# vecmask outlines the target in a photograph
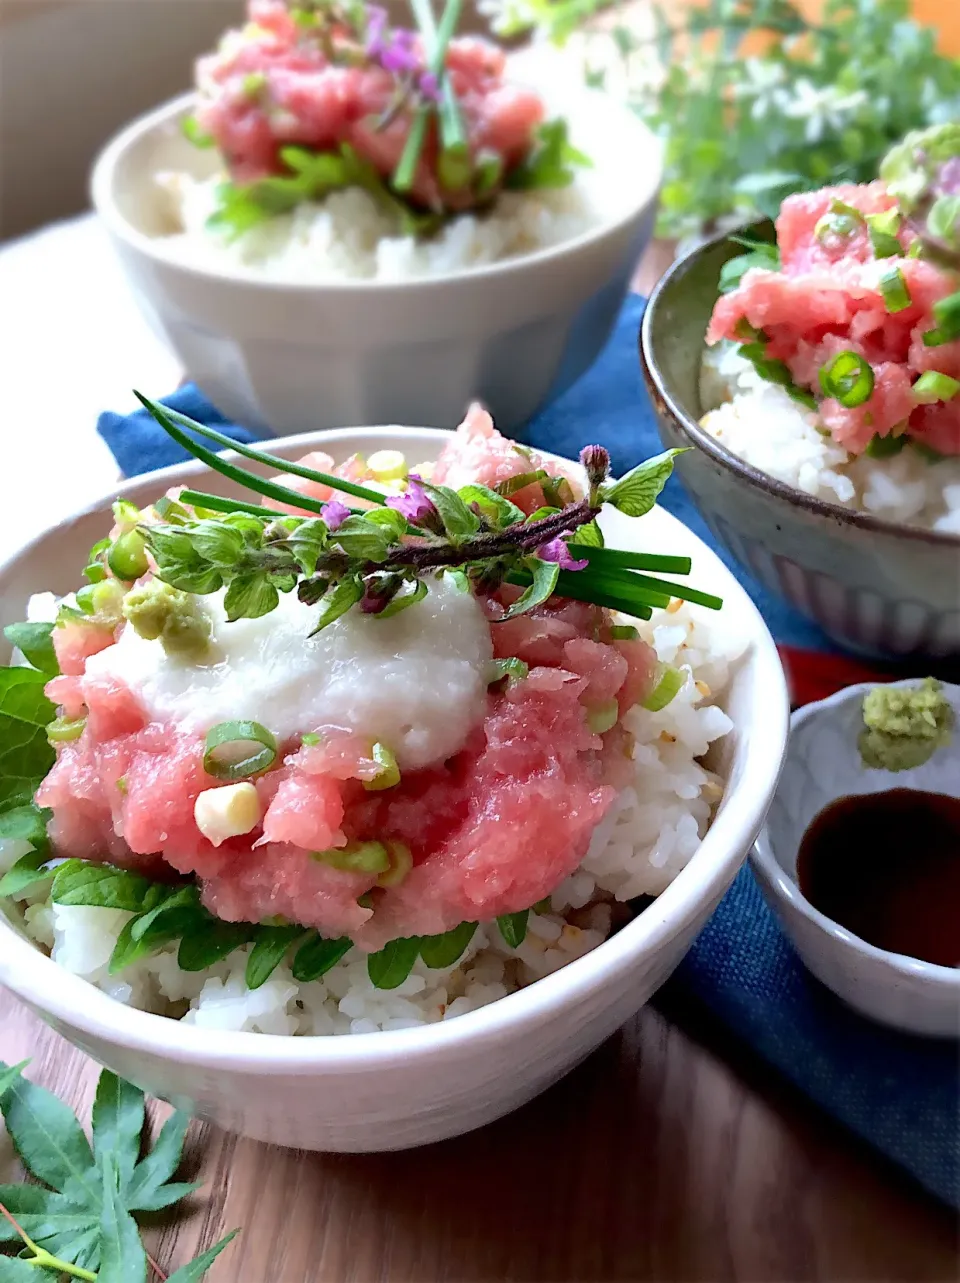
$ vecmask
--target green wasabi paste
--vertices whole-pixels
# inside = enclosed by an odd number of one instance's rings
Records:
[[[954,722],[953,711],[943,692],[939,682],[929,676],[919,686],[905,687],[881,685],[868,692],[863,701],[864,728],[858,737],[858,747],[864,765],[870,768],[897,772],[919,767],[929,760],[937,750],[949,741]]]

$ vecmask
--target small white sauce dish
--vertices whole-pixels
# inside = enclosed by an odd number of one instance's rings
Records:
[[[874,947],[818,911],[799,890],[796,860],[804,833],[819,812],[838,798],[871,794],[901,787],[960,797],[960,732],[955,729],[950,743],[940,748],[927,763],[916,769],[895,773],[864,767],[856,743],[862,724],[862,701],[871,684],[853,685],[820,702],[807,705],[793,714],[786,763],[765,824],[751,855],[751,863],[765,897],[805,965],[814,976],[857,1011],[887,1025],[914,1034],[948,1037],[960,1036],[960,969],[942,966]],[[942,685],[960,726],[960,686]],[[908,679],[893,685],[906,687],[918,684]]]
[[[156,180],[159,172],[183,172],[202,180],[217,170],[216,153],[196,149],[183,136],[180,123],[192,111],[193,95],[177,98],[132,123],[109,144],[94,167],[91,195],[144,313],[180,359],[186,372],[222,412],[244,425],[285,435],[351,423],[409,422],[448,428],[472,399],[483,400],[504,432],[515,429],[589,368],[609,336],[640,256],[651,236],[662,166],[658,141],[629,109],[597,91],[553,85],[543,93],[549,116],[564,115],[573,141],[593,162],[577,177],[599,217],[587,231],[547,249],[445,275],[403,280],[283,281],[211,255],[210,262],[177,250],[168,197]]]

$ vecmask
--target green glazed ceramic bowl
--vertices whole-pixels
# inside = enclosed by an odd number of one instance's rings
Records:
[[[724,236],[695,249],[671,268],[651,295],[640,330],[640,360],[665,447],[694,447],[676,461],[679,474],[717,538],[750,573],[816,623],[840,644],[865,654],[888,657],[960,658],[960,536],[908,527],[816,499],[748,465],[728,451],[698,425],[703,414],[698,383],[705,333],[718,293],[718,278],[724,261],[743,250]],[[771,223],[754,228],[772,240]]]

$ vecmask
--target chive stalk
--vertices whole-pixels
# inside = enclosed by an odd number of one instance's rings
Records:
[[[442,150],[455,161],[467,151],[462,119],[445,70],[446,51],[460,17],[463,0],[447,0],[438,28],[427,0],[419,0],[413,6],[425,45],[432,40],[432,49],[428,55],[428,70],[436,78],[441,90],[440,121]],[[404,149],[392,180],[392,185],[397,192],[407,192],[412,186],[426,136],[427,125],[434,109],[431,103],[421,102],[416,109]]]

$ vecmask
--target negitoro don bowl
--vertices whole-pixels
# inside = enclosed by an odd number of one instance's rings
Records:
[[[595,224],[571,239],[531,253],[439,276],[404,280],[278,281],[253,271],[185,259],[168,234],[174,230],[167,199],[155,180],[159,171],[181,171],[201,180],[216,171],[214,153],[196,150],[183,136],[180,124],[193,108],[193,95],[182,96],[133,122],[108,145],[93,169],[92,202],[109,233],[141,307],[192,378],[219,409],[236,421],[282,435],[350,423],[414,422],[438,426],[456,421],[470,399],[482,399],[504,432],[518,427],[589,368],[608,338],[642,252],[651,236],[662,166],[658,142],[636,115],[607,95],[563,83],[542,93],[551,114],[567,118],[573,142],[591,157],[579,179],[598,215]]]
[[[812,497],[742,461],[701,426],[700,374],[707,326],[717,298],[721,267],[741,249],[725,235],[695,249],[673,266],[654,291],[645,312],[640,335],[640,361],[665,446],[687,448],[676,467],[712,530],[735,558],[772,591],[779,594],[841,644],[866,654],[903,657],[955,657],[960,655],[960,535],[910,527]],[[752,230],[772,237],[769,222]]]
[[[348,1152],[398,1149],[439,1140],[480,1126],[519,1106],[570,1070],[649,998],[674,970],[748,855],[776,786],[787,742],[788,704],[784,676],[773,642],[754,605],[716,555],[667,512],[656,508],[637,524],[612,511],[603,520],[608,535],[621,547],[662,545],[693,559],[693,573],[724,599],[723,623],[749,644],[735,667],[724,705],[735,725],[712,764],[725,781],[725,793],[699,850],[659,899],[597,949],[526,989],[456,1019],[416,1028],[341,1037],[296,1037],[216,1032],[125,1007],[43,955],[0,915],[0,980],[57,1031],[95,1058],[145,1089],[228,1129],[279,1145]],[[79,582],[87,550],[104,532],[110,507],[106,499],[45,532],[0,568],[0,625],[22,618],[26,600],[35,591],[67,592]],[[387,427],[305,435],[277,444],[276,453],[293,459],[320,445],[337,459],[391,447],[419,459],[435,459],[450,434],[421,428]],[[174,484],[193,484],[228,495],[233,486],[199,463],[188,463],[122,484],[118,494],[143,507]]]

